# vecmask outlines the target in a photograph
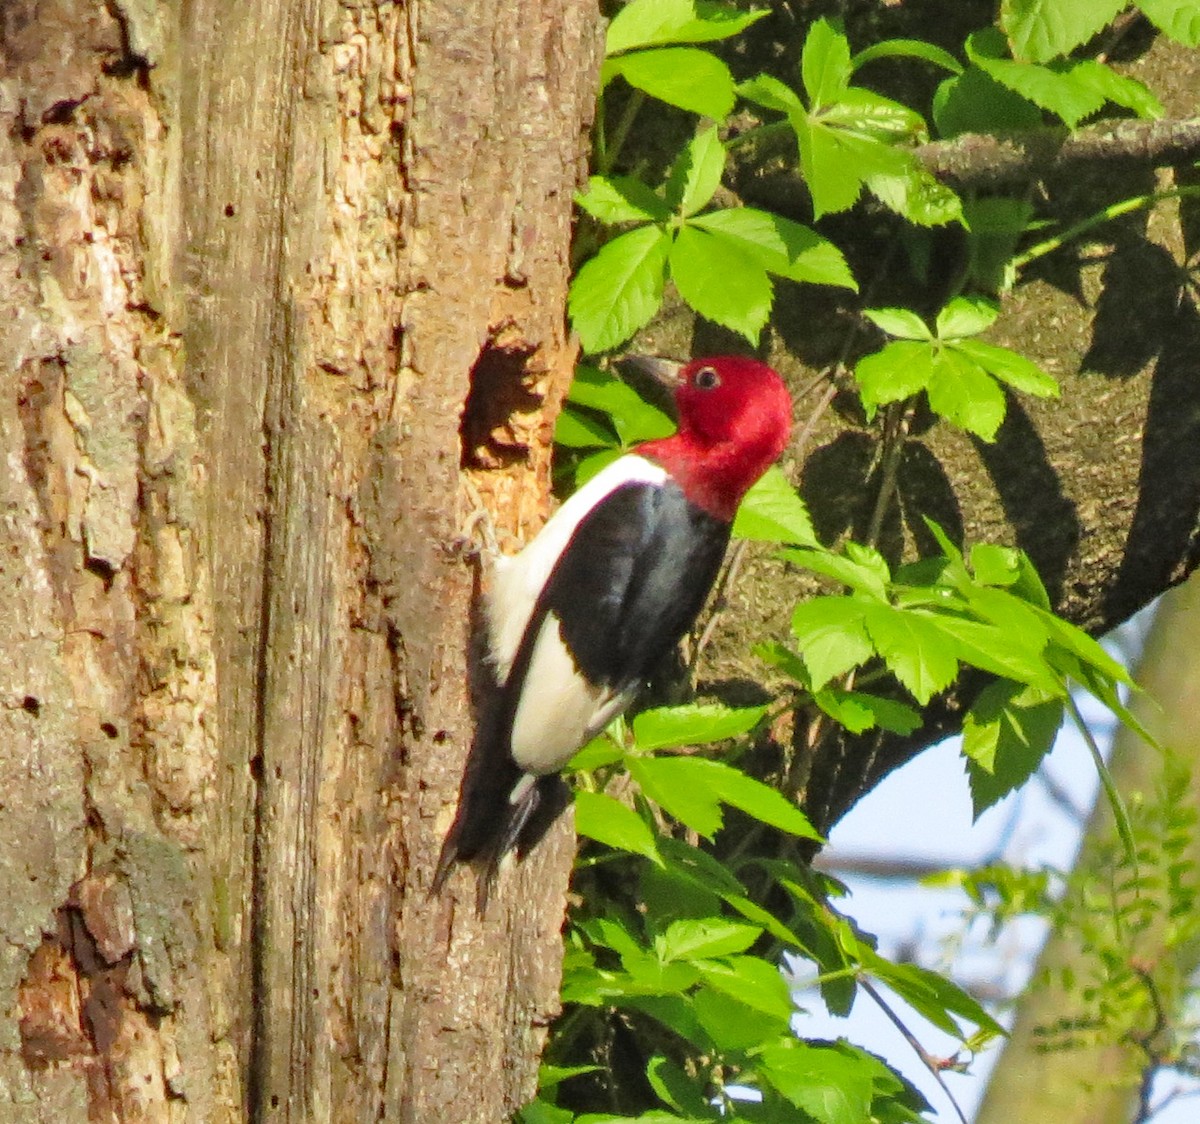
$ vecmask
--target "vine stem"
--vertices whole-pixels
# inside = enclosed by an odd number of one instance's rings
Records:
[[[610,171],[627,139],[637,114],[645,102],[646,96],[642,91],[634,89],[627,102],[609,140],[605,142],[597,170],[602,174],[606,174]]]
[[[1200,185],[1181,185],[1176,187],[1132,197],[1112,204],[1051,237],[1041,241],[1011,259],[1012,268],[1018,271],[1030,263],[1059,249],[1067,243],[1094,228],[1122,216],[1167,200],[1200,197]]]
[[[1138,872],[1138,862],[1132,828],[1126,808],[1093,734],[1083,717],[1073,696],[1068,693],[1066,705],[1071,718],[1088,749],[1098,773],[1104,793],[1112,811],[1117,830],[1136,877]]]

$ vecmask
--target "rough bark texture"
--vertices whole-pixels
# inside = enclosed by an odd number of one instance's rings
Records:
[[[466,476],[512,534],[529,532],[545,512],[550,420],[574,359],[562,320],[571,209],[595,86],[598,18],[592,3],[358,3],[311,0],[146,5],[95,0],[12,0],[0,9],[0,445],[7,459],[0,477],[0,928],[0,1114],[7,1120],[501,1120],[531,1094],[542,1032],[556,1008],[569,827],[503,881],[483,919],[467,871],[436,901],[426,891],[472,731],[468,669],[474,570],[451,549],[465,510]]]

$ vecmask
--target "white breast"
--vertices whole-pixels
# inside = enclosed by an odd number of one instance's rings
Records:
[[[551,612],[544,619],[530,662],[526,680],[531,689],[522,692],[513,721],[510,743],[512,757],[526,772],[540,774],[559,771],[580,747],[605,728],[632,700],[630,692],[616,693],[612,689],[591,684],[577,671],[570,653],[563,643],[558,619]]]

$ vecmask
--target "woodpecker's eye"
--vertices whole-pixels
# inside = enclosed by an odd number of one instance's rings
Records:
[[[715,369],[711,367],[702,367],[695,374],[693,380],[693,385],[697,388],[703,390],[711,390],[721,386],[721,381],[720,377]]]

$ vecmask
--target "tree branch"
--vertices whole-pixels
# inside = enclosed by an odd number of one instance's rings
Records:
[[[937,178],[958,188],[986,185],[990,187],[1033,179],[1079,164],[1102,161],[1153,167],[1188,163],[1200,159],[1200,117],[1180,120],[1132,120],[1104,121],[1072,132],[1064,127],[1047,127],[997,136],[970,133],[945,141],[930,142],[915,149],[919,159]]]

